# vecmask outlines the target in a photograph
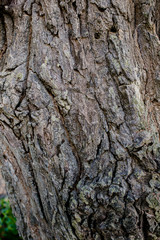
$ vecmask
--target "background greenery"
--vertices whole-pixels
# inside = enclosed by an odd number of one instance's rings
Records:
[[[9,202],[8,198],[5,197],[5,198],[0,199],[0,240],[19,240],[21,239],[18,234],[16,227],[16,220],[12,213],[12,211]]]

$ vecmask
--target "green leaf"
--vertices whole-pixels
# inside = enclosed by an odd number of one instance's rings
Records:
[[[16,227],[16,220],[12,213],[12,211],[9,202],[8,198],[4,198],[0,200],[0,239],[6,240],[10,240],[10,239],[14,240],[18,240],[22,239],[18,236],[18,233]]]

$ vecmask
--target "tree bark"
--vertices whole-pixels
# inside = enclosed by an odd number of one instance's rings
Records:
[[[155,0],[21,0],[5,1],[1,0],[0,7],[0,157],[7,190],[17,222],[19,232],[23,239],[32,240],[150,240],[160,239],[160,39],[160,2]]]

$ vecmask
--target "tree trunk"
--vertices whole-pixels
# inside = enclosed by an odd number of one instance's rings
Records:
[[[160,2],[155,0],[14,0],[0,0],[0,148],[2,167],[8,193],[17,222],[20,235],[27,240],[155,240],[160,239],[160,39]]]

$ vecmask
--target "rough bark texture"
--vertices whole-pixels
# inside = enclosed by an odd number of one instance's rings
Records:
[[[0,0],[0,144],[1,160],[8,193],[14,211],[21,236],[28,240],[156,240],[160,239],[160,40],[160,2],[155,0],[14,0]]]
[[[5,182],[2,176],[1,171],[0,173],[0,198],[4,198],[6,196],[5,183]]]

